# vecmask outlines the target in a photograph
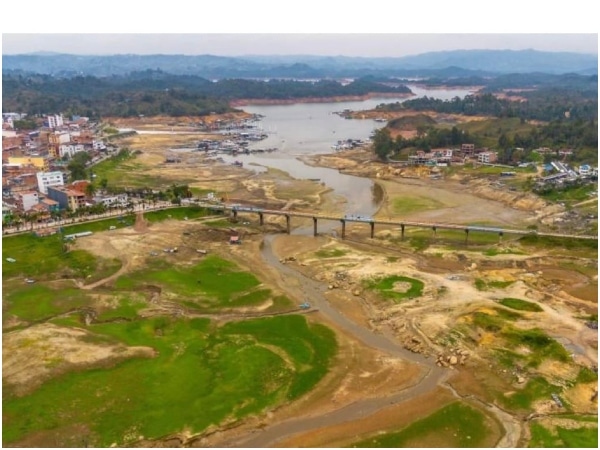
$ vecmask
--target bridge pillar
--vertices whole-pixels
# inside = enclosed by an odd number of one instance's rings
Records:
[[[405,225],[403,224],[401,224],[401,239],[404,240],[405,234]]]
[[[314,237],[316,237],[318,233],[317,232],[317,218],[315,217],[313,217],[313,233]]]
[[[375,224],[376,223],[372,222],[370,224],[370,237],[373,238],[374,238],[374,230]]]
[[[290,215],[288,214],[285,215],[286,219],[286,226],[287,234],[290,234],[291,231],[290,226]]]
[[[341,221],[342,227],[342,234],[341,232],[342,239],[345,239],[345,227],[346,221],[342,219],[339,221]]]
[[[262,212],[257,213],[259,214],[259,223],[261,226],[264,225],[264,216]]]
[[[468,243],[469,229],[465,229],[464,232],[465,230],[465,244],[467,244]]]

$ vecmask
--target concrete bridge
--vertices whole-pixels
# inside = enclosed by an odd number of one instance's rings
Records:
[[[567,234],[538,232],[533,230],[525,230],[506,228],[464,225],[444,223],[401,221],[394,221],[376,220],[372,218],[358,215],[350,215],[338,216],[258,208],[239,205],[217,205],[200,203],[200,206],[215,210],[230,211],[233,217],[237,218],[238,212],[258,214],[260,225],[264,225],[264,215],[270,215],[285,216],[287,233],[291,233],[291,217],[311,218],[313,222],[313,235],[318,236],[318,220],[327,220],[340,222],[342,228],[340,237],[345,238],[346,222],[364,223],[370,225],[370,237],[374,237],[375,225],[388,225],[400,227],[403,239],[406,227],[413,227],[433,230],[434,236],[438,230],[462,230],[465,234],[465,240],[468,241],[469,232],[495,233],[501,238],[504,234],[517,235],[533,235],[545,237],[570,238],[575,239],[598,240],[598,235],[571,235]]]

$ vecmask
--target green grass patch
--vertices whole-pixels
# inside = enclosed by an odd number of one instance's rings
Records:
[[[226,324],[223,328],[223,332],[229,334],[250,334],[261,343],[277,346],[285,351],[293,363],[298,376],[290,386],[287,396],[289,400],[296,399],[314,387],[327,371],[331,360],[337,349],[337,344],[333,332],[321,324],[309,324],[303,316],[295,315],[289,315],[231,323]]]
[[[396,214],[409,214],[417,212],[440,209],[444,207],[443,203],[431,198],[414,196],[408,197],[402,196],[404,197],[396,197],[392,199],[392,211]]]
[[[510,311],[500,308],[493,308],[496,314],[503,319],[507,321],[514,321],[523,319],[522,315],[516,312]]]
[[[569,354],[565,348],[559,343],[545,334],[542,330],[538,329],[523,330],[513,328],[509,328],[502,331],[502,336],[507,342],[512,349],[521,346],[525,346],[532,351],[528,358],[530,366],[537,367],[545,359],[551,359],[563,362],[569,362],[571,359]]]
[[[514,281],[489,280],[485,280],[480,278],[477,278],[474,283],[476,289],[482,291],[486,291],[492,289],[503,289],[511,285]]]
[[[117,228],[123,228],[127,226],[126,221],[131,225],[135,222],[135,215],[123,213],[121,221],[118,217],[113,217],[91,222],[80,223],[76,224],[66,225],[62,227],[63,232],[63,236],[71,234],[89,231],[93,233],[108,231],[112,225]]]
[[[397,302],[406,299],[421,297],[424,286],[422,281],[407,277],[393,275],[387,277],[364,281],[364,286],[368,289],[375,290],[386,299],[391,299]],[[406,290],[395,290],[396,283],[407,283],[408,285]]]
[[[497,233],[490,233],[473,231],[469,232],[467,241],[464,230],[455,230],[437,229],[434,235],[433,229],[412,229],[406,227],[408,244],[416,251],[422,251],[426,249],[431,245],[443,246],[448,250],[452,251],[458,247],[462,248],[466,245],[473,249],[477,249],[480,246],[488,246],[497,244],[499,239]],[[396,238],[395,242],[402,242]]]
[[[490,445],[487,441],[487,436],[491,434],[492,430],[485,415],[479,410],[467,404],[459,402],[455,402],[445,406],[429,416],[417,421],[400,431],[383,434],[354,443],[348,447],[371,448],[399,448],[432,447],[461,448],[486,447]]]
[[[592,183],[579,186],[571,186],[540,193],[540,197],[553,202],[580,202],[591,199],[590,194],[597,191],[597,184],[590,184]]]
[[[500,300],[499,299],[499,303],[509,308],[522,311],[537,312],[544,311],[538,304],[519,299],[515,298],[504,298]]]
[[[211,220],[204,221],[203,224],[204,225],[208,227],[221,228],[230,228],[236,224],[233,223],[224,217],[223,219]]]
[[[271,291],[263,290],[253,291],[261,282],[252,274],[241,270],[233,263],[213,255],[208,255],[193,267],[182,267],[172,266],[158,260],[153,260],[150,268],[120,277],[115,283],[115,287],[122,290],[131,290],[141,288],[149,284],[158,285],[164,290],[194,301],[199,304],[204,303],[212,307],[224,307],[248,305],[260,303],[266,300]]]
[[[576,380],[577,383],[584,383],[597,382],[598,380],[598,376],[597,372],[594,371],[587,367],[582,367],[579,372],[577,377]]]
[[[5,308],[5,313],[12,314],[23,320],[30,321],[36,321],[49,318],[55,315],[66,312],[70,310],[82,307],[89,303],[89,299],[83,290],[72,288],[55,290],[41,284],[34,284],[15,289],[7,293],[3,301]]]
[[[503,349],[494,349],[498,360],[505,366],[515,365],[513,360],[526,363],[530,367],[538,367],[543,360],[550,359],[562,362],[567,362],[571,361],[568,351],[558,342],[539,329],[521,329],[513,327],[509,322],[523,318],[519,314],[514,312],[496,308],[494,314],[488,314],[487,312],[477,311],[471,314],[472,324],[477,327],[494,334],[504,341]]]
[[[196,434],[228,418],[241,418],[297,397],[311,389],[324,375],[337,348],[333,332],[321,325],[309,325],[304,316],[281,316],[227,324],[217,329],[206,319],[179,319],[160,317],[123,323],[96,324],[90,327],[98,336],[132,345],[152,346],[157,352],[155,358],[134,358],[110,367],[69,373],[49,381],[28,396],[5,398],[3,402],[3,444],[7,445],[35,432],[54,429],[69,425],[81,425],[90,428],[90,446],[107,447],[113,443],[126,447],[131,441],[128,435],[156,438],[187,429]]]
[[[113,307],[105,309],[101,312],[97,318],[100,321],[108,321],[112,319],[118,318],[133,319],[138,317],[138,311],[146,307],[145,301],[141,300],[135,300],[129,297],[122,297],[118,299],[117,304]]]
[[[173,181],[168,178],[154,175],[154,176],[148,175],[146,171],[147,167],[138,162],[133,154],[125,156],[116,155],[93,166],[93,171],[96,175],[98,180],[105,179],[108,181],[108,185],[113,188],[118,187],[151,187],[169,186]],[[181,179],[176,182],[183,182]]]
[[[568,428],[557,426],[554,430],[549,429],[538,423],[533,422],[530,427],[531,437],[528,447],[533,448],[598,448],[598,427],[592,427],[582,426],[578,428]]]
[[[144,218],[150,222],[158,222],[171,219],[176,220],[185,220],[186,217],[189,220],[205,217],[214,214],[214,211],[211,211],[206,208],[195,206],[190,206],[188,207],[179,207],[162,210],[150,211],[144,213]]]
[[[339,249],[335,248],[337,249],[322,249],[315,252],[315,255],[320,258],[329,258],[340,257],[345,255],[349,252],[347,250]]]
[[[229,300],[229,305],[233,307],[246,306],[250,306],[259,305],[263,303],[269,299],[272,295],[271,289],[257,289],[259,290],[252,291],[236,297],[231,297]]]
[[[471,315],[474,325],[487,331],[496,333],[502,330],[505,324],[505,320],[498,316],[485,313],[486,312],[476,311]]]
[[[541,377],[536,377],[527,381],[526,385],[521,389],[508,395],[504,393],[499,393],[499,401],[508,408],[514,410],[526,410],[530,409],[533,402],[537,400],[544,399],[552,400],[551,394],[560,392],[561,388],[551,384],[545,379]]]
[[[560,238],[549,236],[528,235],[520,238],[519,241],[521,245],[535,248],[550,249],[555,251],[566,250],[575,250],[585,252],[586,255],[598,255],[598,240],[590,239],[582,239]]]
[[[431,243],[431,237],[428,238],[420,236],[411,236],[409,239],[409,244],[414,251],[417,252],[421,252],[427,249]]]
[[[496,247],[492,247],[484,251],[484,255],[489,256],[505,255],[508,254],[523,255],[524,253],[520,251],[510,248],[505,248],[501,249]]]
[[[33,278],[46,277],[52,273],[59,277],[90,278],[90,282],[98,277],[107,276],[115,272],[121,267],[121,263],[116,260],[107,260],[93,256],[88,252],[81,250],[75,250],[65,251],[65,244],[60,234],[44,237],[40,237],[30,234],[16,235],[2,238],[2,255],[3,259],[2,270],[3,280],[19,276]],[[14,264],[6,261],[8,257],[15,259]]]

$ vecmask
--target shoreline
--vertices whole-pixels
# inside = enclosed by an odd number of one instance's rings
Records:
[[[376,98],[380,97],[385,98],[409,98],[417,95],[413,93],[406,93],[375,92],[362,95],[353,95],[326,97],[305,97],[290,99],[240,99],[231,101],[229,105],[234,108],[242,106],[261,105],[286,105],[306,103],[337,103],[353,101],[363,101],[372,98]]]

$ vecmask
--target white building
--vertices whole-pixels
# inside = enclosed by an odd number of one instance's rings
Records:
[[[71,139],[71,137],[70,133],[66,132],[56,132],[54,133],[56,137],[55,142],[59,144],[66,144],[70,143]]]
[[[106,146],[102,140],[93,140],[92,143],[93,149],[99,151],[106,150]]]
[[[478,157],[478,162],[486,164],[492,163],[496,162],[497,158],[497,153],[495,152],[482,152],[477,155]]]
[[[48,126],[50,128],[56,128],[62,126],[63,126],[64,123],[62,114],[58,115],[51,115],[47,116]]]
[[[38,188],[40,192],[47,195],[48,193],[48,186],[64,186],[64,180],[63,173],[59,171],[55,171],[53,172],[37,172],[36,175],[38,183]]]
[[[128,198],[127,194],[117,194],[119,195],[100,197],[95,197],[94,199],[95,203],[103,203],[106,207],[125,206],[128,204]]]
[[[39,199],[38,192],[34,191],[27,191],[23,192],[17,193],[16,192],[15,197],[18,208],[23,211],[27,211],[31,209],[31,208],[39,203]]]
[[[82,144],[69,144],[67,145],[60,145],[59,150],[59,157],[63,157],[65,156],[72,157],[74,154],[85,151],[84,145]]]

